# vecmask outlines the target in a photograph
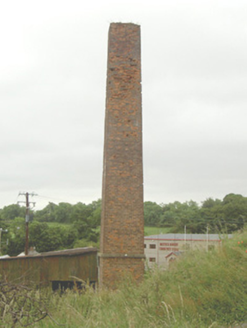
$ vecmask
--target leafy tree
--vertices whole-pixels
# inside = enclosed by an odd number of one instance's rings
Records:
[[[92,231],[91,227],[88,225],[86,221],[83,221],[79,220],[73,223],[74,230],[75,229],[78,233],[78,238],[81,239],[88,239],[88,237]]]
[[[101,217],[102,204],[101,199],[96,200],[98,201],[93,201],[92,203],[88,205],[91,209],[92,211],[89,217],[88,218],[88,222],[92,228],[96,228],[100,225]]]
[[[0,217],[0,226],[1,232],[0,230],[1,238],[0,243],[1,241],[0,248],[0,255],[8,253],[7,252],[7,244],[10,237],[9,224]]]
[[[160,220],[161,216],[162,218],[163,211],[161,206],[154,202],[149,201],[145,201],[147,202],[144,202],[144,219],[145,225],[150,226],[159,226]]]
[[[101,207],[97,208],[96,208],[87,219],[87,221],[90,226],[90,227],[95,229],[100,225],[101,215]]]
[[[66,227],[66,230],[64,227],[63,236],[63,247],[67,249],[73,248],[74,246],[74,244],[78,238],[78,231],[72,226],[68,227]]]
[[[37,250],[41,252],[45,252],[62,249],[63,241],[63,235],[61,229],[62,228],[53,227],[49,227],[48,232],[43,238],[43,240],[42,247],[38,248],[37,246]]]
[[[47,236],[49,235],[49,227],[47,223],[35,221],[31,223],[29,227],[29,247],[35,247],[36,251],[39,252],[43,252],[48,248],[50,248],[50,244],[49,244]]]
[[[55,209],[55,220],[56,222],[65,223],[71,223],[72,221],[73,206],[72,205],[68,203],[62,202],[63,203],[59,203],[57,207]]]
[[[7,248],[7,254],[11,256],[15,256],[19,254],[24,251],[25,247],[25,219],[20,217],[16,217],[11,223],[9,227],[10,235],[9,242]]]
[[[42,222],[55,222],[55,214],[57,205],[53,203],[49,202],[49,204],[43,209],[35,212],[34,215],[35,220]]]
[[[101,199],[94,201],[90,204],[86,205],[86,204],[80,202],[74,205],[69,204],[64,202],[57,205],[53,203],[50,203],[43,209],[35,212],[35,220],[42,222],[51,222],[68,223],[72,223],[81,220],[87,221],[92,227],[96,227],[100,224],[101,210]]]
[[[224,216],[225,221],[227,225],[229,231],[233,231],[235,230],[242,229],[246,221],[247,223],[247,198],[242,196],[243,195],[235,194],[232,193],[225,196],[222,203],[223,205],[222,211]]]
[[[187,231],[192,233],[197,232],[202,232],[205,228],[201,220],[200,215],[200,209],[197,203],[192,201],[181,203],[177,201],[176,202],[167,204],[169,205],[164,205],[164,209],[163,224],[168,226],[168,223],[172,228],[172,232],[183,232],[185,227]]]
[[[241,195],[233,194],[229,194],[224,197],[223,201],[217,199],[215,200],[211,198],[206,199],[202,204],[201,211],[201,215],[204,220],[212,233],[223,231],[229,233],[239,229],[243,229],[245,223],[247,218],[247,198]]]
[[[57,205],[53,203],[50,202],[43,210],[37,211],[36,211],[35,215],[35,219],[41,222],[52,222],[67,223],[71,223],[72,217],[72,211],[73,207],[72,205],[68,203],[62,202]]]
[[[16,204],[12,204],[12,205],[5,206],[1,211],[1,216],[3,220],[8,221],[14,220],[17,217],[23,217],[24,219],[26,211],[25,207],[22,207]]]
[[[99,248],[99,242],[89,241],[86,239],[80,239],[76,241],[74,245],[74,248],[89,247],[95,247]]]
[[[101,209],[102,204],[102,200],[100,199],[96,200],[98,201],[93,201],[92,203],[88,205],[93,211],[100,208]]]
[[[87,221],[88,217],[90,217],[91,214],[95,208],[93,208],[90,206],[80,202],[73,206],[72,215],[72,222],[81,221]]]
[[[56,226],[48,227],[50,226],[46,223],[37,222],[37,221],[30,224],[30,238],[29,245],[35,247],[38,252],[44,252],[56,250],[69,248],[73,248],[73,243],[77,240],[78,236],[78,232],[71,226],[70,227],[66,226],[66,227]]]
[[[88,205],[81,203],[77,203],[77,204],[73,206],[73,224],[74,230],[75,228],[78,233],[78,238],[84,240],[97,242],[99,238],[99,233],[94,230],[95,229],[99,226],[100,222],[101,210],[101,200],[98,200]]]
[[[206,227],[208,228],[211,233],[217,233],[223,230],[224,228],[224,221],[222,207],[222,201],[218,199],[207,198],[202,204],[200,211],[202,220],[204,220]]]

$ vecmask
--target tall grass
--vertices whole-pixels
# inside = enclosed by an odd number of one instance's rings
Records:
[[[162,328],[166,327],[173,328],[192,328],[227,327],[235,323],[247,322],[247,232],[237,235],[231,240],[223,242],[222,248],[207,253],[202,251],[189,252],[171,265],[169,270],[163,272],[157,268],[146,273],[143,282],[137,286],[126,278],[119,287],[119,289],[114,291],[104,289],[100,290],[94,290],[87,286],[84,293],[68,292],[61,296],[53,294],[50,300],[50,312],[53,319],[47,318],[38,323],[34,327],[58,327],[54,320],[68,328],[84,327],[91,328],[99,327],[104,328],[150,328]]]

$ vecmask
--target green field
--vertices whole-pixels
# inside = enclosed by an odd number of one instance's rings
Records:
[[[145,226],[144,228],[144,232],[145,236],[153,235],[162,234],[160,233],[164,234],[169,233],[170,228],[165,228],[153,227],[149,227]]]
[[[153,235],[158,234],[162,234],[160,233],[166,234],[164,233],[169,233],[170,228],[168,228],[150,227],[145,226],[144,228],[144,232],[145,236]],[[67,226],[68,226],[69,228],[70,224],[65,223],[49,222],[47,223],[49,227],[61,227],[63,228]],[[94,231],[100,232],[100,227],[99,227]]]

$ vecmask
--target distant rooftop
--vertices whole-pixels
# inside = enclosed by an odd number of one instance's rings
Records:
[[[170,234],[161,234],[146,236],[143,238],[146,240],[184,240],[186,239],[188,241],[206,240],[210,240],[219,241],[223,239],[228,239],[232,238],[232,235],[230,234],[227,235],[223,234],[222,235],[216,234],[180,234],[172,233]]]
[[[179,256],[184,253],[180,251],[173,251],[174,252],[170,252],[168,255],[164,256],[167,258],[174,254],[175,256]]]
[[[1,260],[10,260],[15,259],[22,258],[26,259],[35,257],[37,258],[44,257],[48,257],[67,256],[74,256],[89,253],[93,253],[98,251],[97,248],[91,247],[85,247],[83,248],[67,249],[65,250],[53,251],[41,253],[37,253],[37,252],[30,254],[26,256],[24,252],[20,254],[16,257],[1,257]]]

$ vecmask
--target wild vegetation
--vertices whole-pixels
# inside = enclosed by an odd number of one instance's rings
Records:
[[[205,232],[207,228],[212,232],[236,232],[234,239],[224,241],[222,248],[208,252],[189,252],[171,265],[168,271],[161,271],[157,268],[146,272],[143,282],[137,286],[127,278],[119,284],[118,290],[93,289],[84,282],[85,290],[64,291],[63,295],[9,283],[4,280],[0,281],[0,323],[5,327],[17,327],[32,324],[36,327],[55,327],[59,324],[65,327],[120,327],[147,327],[192,328],[227,327],[236,323],[247,322],[247,232],[244,228],[247,215],[247,198],[240,195],[229,194],[222,200],[207,199],[200,206],[194,202],[163,204],[159,205],[153,202],[145,202],[144,207],[146,234],[153,234],[171,232],[183,232],[184,224],[192,232]],[[74,205],[63,203],[55,204],[51,203],[43,210],[34,212],[30,227],[30,246],[35,246],[38,252],[98,244],[101,201],[99,200],[88,205],[81,203]],[[1,243],[3,252],[14,256],[24,250],[25,235],[25,208],[18,205],[9,205],[0,210]]]
[[[247,197],[236,194],[228,194],[222,200],[209,198],[204,201],[200,205],[193,201],[181,203],[177,201],[166,204],[159,204],[148,201],[144,202],[144,210],[145,234],[155,234],[163,232],[183,233],[185,225],[188,233],[204,233],[207,231],[214,233],[222,232],[229,233],[243,229],[247,219]],[[80,203],[73,205],[64,202],[58,204],[50,203],[43,209],[32,212],[32,220],[30,223],[29,236],[30,246],[34,246],[38,252],[42,252],[70,248],[99,245],[99,230],[101,211],[101,199],[88,204]],[[24,250],[25,237],[25,207],[13,204],[0,209],[0,226],[3,230],[1,236],[2,254],[16,255],[20,253]]]
[[[2,279],[0,281],[0,325],[5,327],[9,326],[10,327],[20,326],[25,327],[32,325],[37,322],[43,319],[49,315],[48,306],[50,298],[44,291],[21,284],[8,282]]]
[[[126,277],[126,281],[120,282],[118,290],[94,289],[85,283],[85,290],[66,291],[62,295],[58,293],[50,293],[48,298],[45,290],[43,299],[38,292],[37,297],[43,300],[43,310],[42,314],[46,315],[44,319],[34,324],[35,328],[43,328],[56,327],[60,325],[69,328],[85,327],[92,328],[98,327],[103,328],[127,328],[131,327],[136,328],[165,328],[217,328],[236,327],[236,325],[247,321],[247,231],[240,233],[236,233],[232,240],[224,240],[222,248],[208,252],[201,251],[189,252],[171,265],[168,271],[161,271],[157,268],[146,272],[143,282],[137,286]],[[19,323],[13,324],[12,318],[5,313],[4,327],[19,327]],[[30,312],[29,320],[30,322],[32,313]],[[25,307],[21,310],[25,313]],[[7,317],[10,321],[8,325]]]
[[[209,198],[204,201],[199,206],[196,202],[192,201],[181,203],[177,201],[173,203],[159,205],[153,202],[145,202],[144,209],[145,225],[149,226],[164,227],[170,228],[170,232],[183,232],[186,224],[187,231],[193,233],[205,233],[207,227],[211,233],[216,233],[220,231],[224,231],[230,233],[242,229],[247,221],[247,197],[236,194],[228,194],[222,200]]]
[[[99,229],[101,209],[101,201],[99,200],[87,205],[79,202],[75,206],[68,203],[59,203],[58,205],[50,203],[42,210],[33,212],[31,215],[32,219],[29,225],[29,247],[35,247],[36,251],[41,252],[63,249],[90,246],[97,246],[99,238]],[[6,232],[2,232],[2,253],[6,253],[12,256],[17,255],[23,251],[25,247],[25,207],[14,204],[4,207],[0,212],[0,226]]]

